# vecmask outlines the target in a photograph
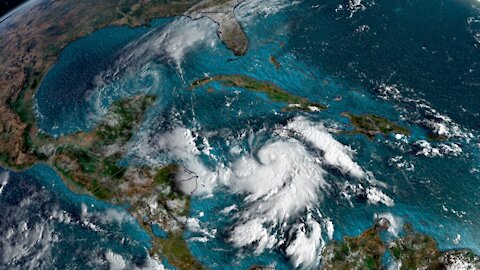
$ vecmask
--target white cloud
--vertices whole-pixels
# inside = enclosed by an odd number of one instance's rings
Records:
[[[327,219],[326,221],[326,225],[325,226],[327,231],[328,239],[331,240],[333,239],[334,227],[334,225],[331,219]]]
[[[457,156],[463,153],[463,151],[461,147],[457,144],[453,143],[442,143],[434,145],[425,140],[420,140],[416,142],[415,142],[414,146],[421,149],[415,153],[418,157],[418,155],[422,155],[426,157],[442,157],[445,155]]]
[[[133,67],[141,67],[158,58],[166,58],[173,61],[180,70],[185,55],[196,48],[200,45],[214,47],[218,42],[216,35],[216,31],[218,27],[214,22],[206,18],[194,20],[187,17],[179,17],[164,27],[155,28],[140,39],[130,44],[124,48],[120,58],[115,63],[116,68],[106,74],[113,75],[118,74]]]
[[[324,172],[319,163],[305,148],[302,144],[294,139],[288,139],[286,140],[272,141],[263,146],[253,155],[242,157],[231,164],[229,171],[231,173],[226,173],[222,183],[238,193],[248,193],[247,201],[252,202],[259,200],[273,199],[280,196],[284,207],[281,211],[287,212],[279,216],[283,216],[287,213],[296,212],[317,199],[316,193],[327,184],[323,178]],[[285,191],[290,195],[295,195],[291,202],[287,197],[283,197]]]
[[[446,258],[448,258],[449,265],[445,268],[448,270],[477,270],[479,266],[479,264],[474,262],[470,262],[465,259],[460,257],[450,256]]]
[[[237,16],[239,21],[243,24],[247,24],[254,18],[260,16],[266,17],[274,14],[282,10],[302,2],[300,1],[272,0],[250,0],[248,1],[244,1],[235,9],[235,13]]]
[[[52,245],[60,240],[54,231],[53,223],[48,220],[35,220],[31,219],[31,212],[24,209],[34,209],[36,204],[43,203],[45,198],[49,196],[45,190],[32,192],[18,204],[18,209],[12,212],[13,208],[1,209],[10,213],[9,220],[2,228],[0,232],[0,265],[10,269],[36,269],[48,267],[52,258]],[[49,211],[48,207],[45,211]]]
[[[390,224],[390,225],[387,230],[389,233],[395,237],[398,237],[398,235],[403,225],[403,220],[399,217],[392,215],[394,214],[388,213],[383,213],[376,215],[376,218],[381,219],[387,219]]]
[[[164,265],[160,262],[158,258],[151,258],[148,254],[142,266],[133,265],[131,262],[126,261],[121,255],[114,252],[108,249],[105,253],[105,258],[108,263],[111,270],[122,270],[126,269],[141,270],[165,270]]]
[[[2,194],[5,187],[8,183],[9,179],[9,172],[7,171],[0,173],[0,195]]]
[[[377,90],[379,93],[381,98],[388,100],[392,99],[402,103],[402,106],[396,106],[398,110],[402,110],[402,117],[412,122],[425,127],[433,134],[449,138],[463,139],[468,142],[474,137],[472,130],[468,130],[456,123],[449,117],[434,109],[430,103],[412,89],[395,85],[379,84]]]
[[[236,192],[246,194],[245,198],[246,206],[236,214],[238,221],[231,234],[230,240],[235,247],[254,247],[256,253],[260,253],[267,249],[285,244],[287,254],[295,267],[310,267],[317,262],[319,251],[323,243],[320,223],[326,228],[328,238],[333,238],[333,222],[329,219],[322,219],[320,214],[320,221],[315,221],[309,213],[305,221],[292,224],[292,222],[317,205],[323,198],[324,192],[329,186],[324,177],[326,173],[322,166],[332,167],[337,169],[345,175],[358,179],[365,179],[369,176],[352,158],[352,151],[334,139],[321,124],[315,124],[303,117],[296,117],[277,132],[282,135],[267,142],[252,154],[243,156],[229,165],[226,173],[220,174],[221,183]],[[365,190],[368,201],[374,204],[382,203],[389,206],[393,205],[393,200],[373,186]],[[288,234],[296,235],[293,240],[289,239]]]
[[[43,224],[38,223],[29,225],[26,221],[18,223],[15,227],[10,227],[6,233],[6,237],[2,240],[0,252],[0,261],[4,265],[9,265],[11,266],[16,265],[22,261],[28,259],[28,265],[32,267],[41,263],[40,261],[50,256],[52,243],[56,241],[52,226],[49,223]]]
[[[375,187],[368,187],[366,191],[367,198],[369,202],[370,203],[375,205],[379,203],[381,203],[387,206],[393,206],[394,204],[394,200],[389,197],[381,191]]]
[[[357,178],[361,178],[365,177],[365,173],[361,167],[357,163],[352,160],[352,153],[351,149],[334,139],[332,135],[327,131],[323,125],[319,124],[315,124],[303,117],[297,117],[287,125],[287,129],[297,132],[302,138],[306,142],[310,144],[315,148],[323,152],[324,163],[341,171],[342,173],[350,175]]]
[[[237,223],[234,228],[231,234],[230,241],[233,245],[238,248],[248,246],[255,244],[256,246],[255,251],[256,255],[262,253],[266,248],[269,249],[273,248],[278,241],[278,240],[275,236],[271,235],[269,231],[263,226],[264,220],[263,218],[254,218],[241,223]]]
[[[286,249],[286,253],[290,258],[295,268],[300,266],[307,267],[315,266],[319,262],[321,249],[324,245],[321,233],[321,225],[316,221],[312,219],[311,215],[308,215],[305,223],[301,223],[294,226],[293,230],[295,230],[295,239],[290,243]]]
[[[233,211],[234,211],[238,210],[238,206],[235,204],[232,205],[227,207],[226,207],[220,211],[221,214],[226,215]]]
[[[122,256],[111,251],[112,250],[107,250],[106,254],[105,252],[105,257],[107,261],[108,261],[110,266],[110,270],[121,270],[125,269],[126,265],[126,263]]]
[[[223,214],[235,210],[233,217],[235,222],[227,240],[236,248],[252,248],[257,255],[265,250],[282,247],[294,265],[305,268],[316,264],[319,252],[323,244],[322,233],[332,240],[334,230],[333,223],[329,218],[325,218],[317,211],[315,217],[310,214],[324,198],[330,185],[325,179],[327,172],[325,168],[336,169],[346,177],[350,177],[366,184],[371,183],[371,173],[364,170],[353,160],[353,151],[336,140],[323,125],[313,122],[303,117],[293,118],[286,126],[279,127],[270,134],[275,134],[267,140],[256,140],[257,133],[243,134],[239,140],[248,140],[249,147],[223,163],[217,162],[215,169],[204,164],[204,155],[196,144],[205,144],[209,140],[180,125],[161,134],[153,132],[151,136],[146,133],[131,147],[134,155],[142,158],[153,164],[165,164],[173,161],[186,168],[179,178],[184,179],[194,175],[196,180],[180,184],[183,189],[196,195],[203,196],[210,194],[219,186],[225,187],[236,193],[244,196],[244,204],[224,209]],[[394,201],[374,186],[364,188],[359,184],[359,188],[372,204],[382,203],[388,206],[393,205]],[[190,229],[201,231],[202,224],[189,220]],[[229,138],[228,145],[233,146],[240,143]],[[206,232],[205,237],[210,237]],[[308,252],[303,248],[308,247]]]
[[[143,266],[139,267],[136,266],[132,268],[135,270],[165,270],[165,268],[163,264],[161,263],[159,259],[155,257],[153,258],[149,256],[147,256],[146,260]]]

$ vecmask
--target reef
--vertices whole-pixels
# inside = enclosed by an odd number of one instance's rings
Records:
[[[274,65],[277,70],[280,70],[282,66],[280,62],[278,60],[274,55],[271,55],[269,58],[269,62]]]
[[[279,86],[271,82],[259,80],[245,75],[217,75],[219,76],[207,77],[193,82],[191,85],[192,90],[209,84],[213,82],[219,82],[224,87],[235,87],[244,89],[255,92],[265,93],[269,99],[275,102],[282,102],[288,104],[283,109],[283,111],[318,111],[327,109],[326,106],[319,103],[313,102],[306,98],[294,95],[283,89]]]
[[[372,228],[369,228],[360,235],[355,237],[346,237],[341,241],[333,241],[326,246],[323,252],[323,261],[320,269],[387,269],[386,265],[382,264],[382,258],[388,254],[392,257],[399,269],[427,269],[431,270],[438,269],[480,269],[480,257],[476,255],[469,250],[455,250],[443,251],[439,250],[434,239],[427,235],[414,232],[411,225],[406,223],[403,228],[403,236],[397,238],[389,241],[385,239],[382,235],[390,226],[389,220],[384,219],[379,219]]]
[[[407,135],[410,135],[410,131],[406,128],[394,123],[386,118],[377,115],[371,114],[366,114],[356,115],[352,113],[347,112],[343,112],[341,115],[348,118],[353,126],[355,127],[355,130],[346,132],[347,133],[357,134],[361,134],[366,135],[369,139],[373,139],[378,133],[385,136],[392,133]]]

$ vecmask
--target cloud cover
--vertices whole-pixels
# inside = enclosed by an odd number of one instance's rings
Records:
[[[261,135],[253,133],[239,137],[249,138],[250,150],[242,151],[231,160],[219,163],[213,168],[204,163],[205,154],[196,145],[209,140],[184,126],[177,126],[160,134],[153,132],[151,136],[145,134],[141,143],[136,143],[132,149],[136,156],[145,157],[152,164],[166,163],[171,160],[176,162],[197,176],[194,189],[184,185],[185,190],[197,196],[210,195],[217,187],[226,187],[232,192],[239,194],[244,197],[243,204],[233,214],[235,223],[228,236],[228,240],[234,247],[252,249],[257,255],[271,248],[280,248],[296,267],[307,268],[317,265],[324,242],[323,237],[332,238],[334,227],[332,220],[323,216],[319,209],[319,205],[328,195],[328,190],[331,185],[326,178],[329,170],[335,170],[345,177],[363,183],[367,197],[372,204],[382,203],[388,206],[393,205],[393,200],[374,186],[375,181],[371,181],[372,174],[364,170],[353,159],[354,151],[336,140],[321,123],[315,123],[305,117],[294,117],[286,125],[278,126],[271,131],[269,138],[252,144],[253,138]],[[232,147],[241,144],[230,138],[227,144]]]

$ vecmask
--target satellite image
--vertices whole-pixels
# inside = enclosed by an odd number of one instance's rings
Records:
[[[4,1],[0,19],[0,269],[100,269],[257,270],[386,269],[480,270],[480,0],[141,0],[28,0],[13,8],[20,1]]]

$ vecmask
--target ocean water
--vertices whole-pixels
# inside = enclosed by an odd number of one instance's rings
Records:
[[[0,196],[0,205],[2,209],[0,216],[2,220],[0,225],[2,244],[1,267],[5,269],[22,269],[26,268],[45,269],[57,268],[68,269],[109,269],[111,264],[107,254],[120,254],[129,265],[144,265],[148,259],[148,248],[150,244],[150,238],[122,207],[110,205],[93,199],[89,196],[73,194],[55,172],[49,167],[42,165],[38,165],[24,172],[18,173],[1,169],[0,174],[2,185]]]
[[[320,5],[314,1],[304,1],[299,9],[291,11],[292,20],[296,23],[291,25],[291,34],[287,47],[312,66],[319,66],[333,76],[373,89],[381,84],[395,84],[405,88],[411,88],[419,95],[423,95],[439,111],[446,114],[464,126],[478,129],[480,122],[478,116],[480,109],[476,100],[479,89],[478,81],[480,77],[478,43],[471,21],[478,17],[478,4],[474,1],[460,1],[428,2],[421,1],[385,2],[361,1],[366,9],[357,11],[350,18],[351,10],[332,11],[340,4],[336,1],[326,1]]]
[[[82,130],[87,130],[92,127],[91,123],[94,112],[94,108],[88,106],[92,92],[100,85],[99,77],[113,62],[120,49],[149,31],[148,27],[131,28],[125,27],[108,27],[75,41],[63,50],[58,61],[47,74],[35,96],[36,104],[36,110],[38,125],[46,132],[54,136],[69,134]],[[160,19],[153,22],[151,27],[160,27],[170,21],[170,19]],[[56,118],[49,117],[44,115],[57,114]]]
[[[303,61],[341,80],[361,88],[366,92],[375,93],[382,84],[397,85],[402,95],[419,102],[425,101],[439,112],[447,115],[466,130],[473,130],[475,135],[473,143],[461,142],[466,154],[459,157],[421,158],[408,154],[403,157],[415,166],[414,171],[407,172],[386,166],[389,157],[404,155],[401,151],[396,151],[389,142],[358,140],[349,143],[357,144],[358,157],[376,176],[394,187],[396,206],[388,211],[413,223],[416,229],[433,235],[442,248],[456,248],[452,241],[457,233],[469,235],[462,238],[460,245],[467,246],[479,252],[479,194],[478,190],[479,176],[476,169],[478,165],[478,145],[474,142],[478,137],[479,117],[480,108],[477,97],[480,92],[479,80],[480,76],[478,42],[472,33],[469,20],[478,15],[478,5],[473,1],[459,1],[427,2],[420,1],[382,2],[361,1],[364,6],[354,13],[347,9],[333,11],[339,6],[337,1],[327,1],[319,5],[314,1],[304,1],[298,7],[288,10],[292,22],[286,47]],[[401,106],[408,110],[413,106],[400,99],[390,101],[397,111],[380,111],[370,102],[370,108],[364,112],[375,112],[393,119],[398,115],[414,122],[417,115],[409,115]],[[422,138],[421,131],[412,136]]]
[[[139,133],[132,140],[126,162],[164,163],[175,162],[188,166],[199,162],[212,171],[221,166],[228,168],[239,156],[256,153],[272,140],[278,139],[276,132],[298,114],[315,123],[323,123],[331,132],[335,140],[353,149],[353,160],[373,175],[367,180],[353,178],[330,166],[324,166],[327,184],[313,207],[321,213],[320,221],[331,220],[334,226],[333,239],[357,235],[372,225],[375,216],[384,216],[399,224],[410,222],[416,230],[432,235],[442,249],[469,248],[480,254],[480,173],[480,162],[478,138],[479,120],[479,47],[469,18],[478,17],[480,12],[473,2],[452,0],[439,2],[383,2],[363,1],[356,11],[337,1],[306,1],[289,3],[280,1],[248,2],[237,9],[237,14],[249,39],[249,52],[238,59],[217,39],[214,24],[206,19],[193,22],[185,17],[157,21],[149,28],[132,29],[119,27],[101,30],[68,46],[53,69],[48,74],[36,95],[39,126],[43,131],[56,136],[92,128],[113,100],[141,93],[156,93],[160,100],[149,110]],[[107,221],[99,232],[82,223],[82,205],[99,212],[95,217],[100,220],[102,211],[112,208],[128,217],[124,210],[69,192],[52,170],[44,166],[37,166],[23,173],[9,173],[10,177],[25,180],[9,181],[0,197],[24,198],[29,190],[45,190],[45,198],[81,221],[72,224],[51,225],[59,241],[47,240],[55,249],[71,250],[78,242],[95,245],[96,250],[78,257],[69,265],[65,259],[72,255],[52,252],[54,265],[74,268],[89,260],[87,255],[100,259],[98,264],[107,267],[106,251],[110,250],[133,264],[143,264],[150,240],[134,221],[123,222]],[[232,233],[249,209],[248,192],[239,192],[224,184],[218,184],[211,193],[194,195],[188,224],[197,222],[199,226],[188,226],[185,237],[194,256],[210,269],[244,269],[253,265],[274,265],[278,269],[292,269],[292,260],[285,248],[293,236],[285,237],[285,244],[255,255],[253,247],[233,247]],[[292,93],[327,105],[329,110],[312,113],[279,113],[285,104],[270,102],[265,95],[213,84],[214,92],[209,93],[206,86],[190,91],[190,83],[206,75],[245,74],[261,80],[269,80]],[[378,114],[409,128],[413,132],[409,137],[379,136],[371,141],[364,136],[335,133],[339,129],[351,129],[347,119],[339,115],[343,111]],[[375,204],[361,196],[347,199],[342,194],[345,183],[368,186],[373,179],[386,195],[394,200],[394,205]],[[194,163],[188,153],[192,145],[181,146],[188,138],[173,139],[167,151],[154,143],[180,126],[194,133],[193,144],[199,151]],[[26,210],[19,218],[10,220],[5,224],[20,224],[24,218],[31,225],[51,218],[51,203],[45,202],[46,214],[36,217]],[[446,128],[448,137],[446,142],[422,143],[429,131],[427,125]],[[283,66],[278,70],[268,61],[273,54]],[[307,214],[302,212],[286,226],[306,219]],[[149,160],[139,154],[138,149],[149,151]],[[321,236],[328,241],[325,227]],[[100,235],[103,241],[92,241]],[[164,235],[160,227],[157,234]]]

